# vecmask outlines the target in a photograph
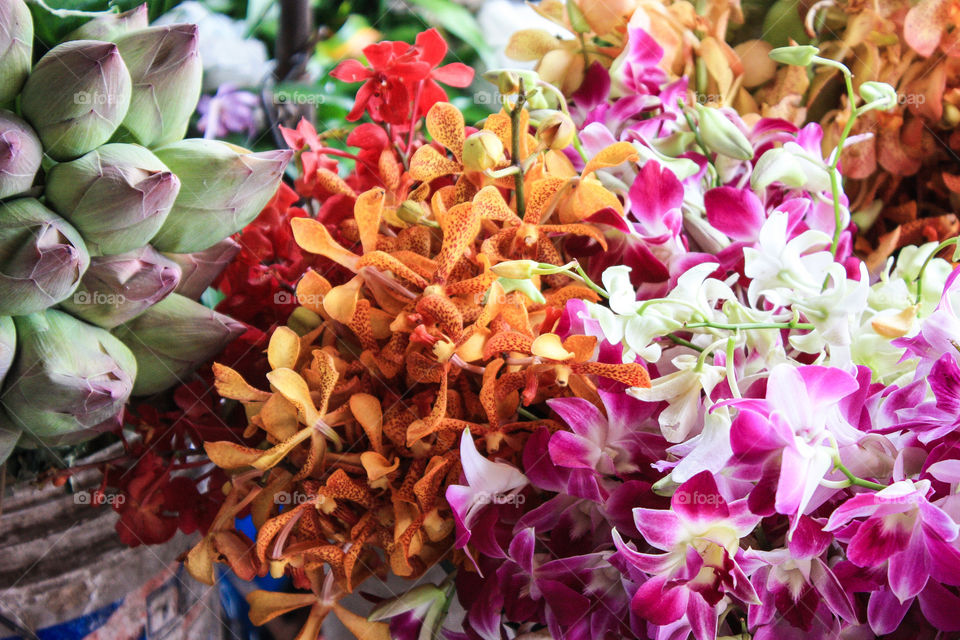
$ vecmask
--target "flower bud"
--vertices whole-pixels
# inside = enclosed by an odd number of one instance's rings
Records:
[[[131,78],[115,43],[81,40],[60,44],[48,52],[37,64],[24,86],[21,98],[21,112],[34,127],[43,142],[46,153],[60,161],[76,158],[106,143],[123,120],[130,104],[131,92]]]
[[[25,192],[32,186],[36,174],[40,167],[43,154],[43,149],[40,141],[31,127],[23,120],[11,112],[0,109],[0,198],[5,198]]]
[[[197,300],[241,250],[241,245],[229,237],[203,251],[184,254],[169,253],[164,255],[179,266],[181,271],[180,281],[174,292],[191,299]]]
[[[462,157],[464,167],[471,171],[482,171],[495,168],[506,161],[503,144],[497,135],[490,130],[482,130],[468,136],[464,143]]]
[[[189,253],[206,249],[241,229],[253,220],[275,193],[287,163],[293,154],[290,150],[252,153],[238,146],[212,140],[188,139],[155,150],[156,156],[180,178],[182,188],[166,221],[152,241],[153,245],[164,252]]]
[[[123,254],[94,257],[77,290],[61,303],[62,307],[81,319],[104,328],[111,329],[134,318],[173,292],[180,279],[180,267],[148,245],[137,249]]]
[[[493,273],[500,277],[517,280],[527,279],[536,274],[536,270],[539,265],[537,261],[522,259],[502,262],[495,265],[490,268]]]
[[[80,234],[68,223],[34,199],[23,198],[0,203],[0,315],[22,315],[37,312],[53,305],[67,297],[76,289],[89,264],[89,255]]]
[[[520,88],[520,81],[522,78],[525,91],[530,91],[535,87],[539,79],[539,75],[535,71],[516,69],[496,69],[487,71],[483,75],[484,78],[496,86],[502,95],[507,95],[518,92]]]
[[[127,252],[146,245],[162,226],[180,191],[180,180],[152,152],[138,145],[113,143],[104,145],[73,161],[57,164],[48,173],[45,195],[48,203],[81,232],[91,252],[108,255]]]
[[[573,143],[576,132],[576,127],[571,118],[567,115],[561,112],[557,111],[546,117],[541,123],[537,130],[536,138],[549,149],[558,150],[564,149]]]
[[[10,103],[20,92],[30,72],[32,61],[33,25],[31,13],[23,0],[4,0],[0,5],[0,105]]]
[[[120,426],[123,409],[132,389],[137,370],[133,354],[118,340],[107,331],[85,323],[61,311],[49,309],[42,312],[15,318],[18,341],[18,356],[8,376],[2,403],[14,425],[24,428],[29,434],[49,443],[62,443],[92,437],[98,431]]]
[[[16,330],[12,317],[6,316],[0,316],[0,388],[2,388],[3,382],[12,365],[16,351]]]
[[[128,11],[117,13],[111,13],[92,19],[64,37],[62,41],[81,40],[115,41],[119,37],[130,32],[148,28],[148,5],[144,3]]]
[[[198,52],[198,27],[193,24],[150,27],[122,35],[115,42],[129,70],[133,85],[130,107],[123,121],[124,128],[141,144],[152,147],[178,141],[185,135],[190,117],[197,105],[200,95],[203,69]]]
[[[784,64],[800,66],[807,66],[811,64],[815,56],[819,53],[819,49],[815,46],[809,45],[794,45],[776,48],[769,52],[769,57],[775,61]]]
[[[233,339],[245,331],[245,325],[178,294],[171,294],[136,318],[114,329],[114,334],[130,348],[137,360],[138,374],[133,393],[139,395],[157,393],[184,379],[199,365],[215,356]]]
[[[896,90],[889,84],[884,82],[866,81],[861,84],[859,90],[860,95],[866,103],[877,103],[876,108],[882,110],[888,110],[894,107],[898,104],[898,96]]]
[[[738,127],[718,109],[697,104],[696,109],[698,116],[701,137],[708,150],[740,160],[748,160],[753,158],[754,150],[748,139]]]

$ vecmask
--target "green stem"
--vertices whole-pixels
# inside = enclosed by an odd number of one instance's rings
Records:
[[[522,172],[521,161],[519,157],[521,135],[525,133],[520,131],[520,117],[526,100],[526,96],[524,88],[524,80],[520,77],[518,95],[513,108],[510,113],[511,123],[511,159],[514,165],[519,169],[518,173],[514,176],[517,205],[517,214],[522,220],[524,217],[525,209],[524,186],[524,176]]]
[[[925,271],[928,265],[939,253],[952,244],[960,243],[960,237],[952,237],[940,243],[928,256],[923,263],[919,271],[916,279],[917,287],[916,303],[918,306],[921,302],[922,292],[922,279]]]
[[[692,349],[702,353],[704,349],[689,341],[685,339],[679,337],[672,334],[667,334],[664,336],[673,342],[678,345],[685,346]]]
[[[579,276],[578,279],[589,288],[602,297],[608,299],[611,295],[593,281],[589,277],[578,262],[574,262],[573,266]],[[572,277],[575,274],[568,274]]]
[[[769,329],[790,329],[811,330],[815,328],[813,324],[792,321],[790,322],[768,323],[743,323],[735,324],[707,322],[684,323],[683,329],[710,328],[735,331],[740,330]]]
[[[736,341],[736,337],[732,335],[727,339],[726,352],[726,378],[732,394],[736,398],[742,398],[735,376],[734,360]]]
[[[856,476],[840,461],[838,456],[835,456],[834,463],[834,467],[846,476],[851,486],[858,486],[875,490],[881,490],[887,488],[887,485],[885,485],[862,479]]]

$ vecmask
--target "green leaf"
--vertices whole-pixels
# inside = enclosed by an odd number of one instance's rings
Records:
[[[476,51],[487,67],[495,66],[495,51],[488,43],[473,14],[465,8],[447,0],[411,0],[411,4],[421,8],[442,27],[468,44]]]

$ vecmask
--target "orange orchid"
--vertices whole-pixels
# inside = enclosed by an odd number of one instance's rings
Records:
[[[595,171],[637,158],[631,144],[615,144],[592,160],[580,175],[531,134],[512,136],[514,126],[530,129],[525,109],[491,115],[484,126],[510,150],[503,163],[515,175],[495,176],[463,166],[465,126],[461,112],[445,102],[431,108],[425,122],[434,144],[420,146],[400,175],[389,160],[379,163],[384,186],[354,195],[353,217],[340,223],[339,237],[353,240],[360,253],[342,245],[325,225],[310,217],[292,220],[293,237],[303,250],[328,258],[353,276],[332,283],[315,271],[306,272],[297,287],[298,311],[270,337],[268,388],[259,388],[225,365],[214,368],[219,395],[243,403],[250,424],[245,435],[263,444],[256,448],[225,441],[205,443],[210,460],[234,476],[218,525],[188,555],[188,568],[200,579],[211,580],[213,562],[226,561],[251,575],[290,574],[306,594],[251,593],[252,617],[261,623],[293,608],[312,608],[299,639],[315,638],[323,618],[332,611],[359,637],[381,637],[385,627],[350,617],[336,601],[372,575],[418,576],[452,552],[453,518],[444,491],[461,478],[458,441],[467,428],[501,458],[517,457],[530,433],[537,428],[561,429],[544,400],[576,394],[596,400],[597,375],[631,386],[649,386],[649,376],[642,365],[596,363],[596,338],[579,335],[559,336],[555,331],[568,299],[598,300],[597,294],[562,266],[568,260],[556,239],[567,234],[586,236],[604,246],[604,236],[584,219],[599,208],[623,206],[595,177]],[[250,544],[224,537],[234,516],[249,508],[258,535]],[[393,206],[406,189],[418,195],[419,216],[397,215]],[[546,269],[540,276],[521,268],[531,258]],[[330,569],[320,584],[322,566]]]

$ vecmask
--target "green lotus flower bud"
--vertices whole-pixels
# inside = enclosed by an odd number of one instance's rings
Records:
[[[161,229],[180,191],[180,180],[152,152],[138,145],[113,143],[104,145],[73,161],[57,164],[48,173],[45,195],[48,203],[81,232],[91,252],[105,255],[123,253],[144,246]]]
[[[818,47],[811,45],[795,45],[776,48],[770,51],[769,57],[775,61],[784,64],[799,66],[809,66],[819,51]]]
[[[200,96],[203,70],[198,51],[198,27],[192,24],[151,27],[122,35],[115,41],[129,69],[133,84],[133,92],[129,110],[123,121],[124,128],[141,144],[152,147],[178,141],[185,135],[190,117],[197,105]]]
[[[69,160],[82,155],[107,142],[123,120],[130,104],[131,78],[115,43],[81,40],[59,44],[40,59],[24,86],[21,98],[21,112],[34,127],[44,144],[45,151],[56,160]]]
[[[32,61],[33,23],[30,11],[23,0],[4,0],[0,5],[0,104],[6,104],[12,101],[20,92],[30,72]]]
[[[171,294],[133,320],[115,329],[114,334],[128,346],[136,357],[139,371],[133,393],[139,395],[159,392],[183,379],[200,364],[215,356],[234,338],[246,331],[245,325],[178,294]]]
[[[191,299],[197,300],[241,250],[241,245],[229,237],[203,251],[185,254],[168,253],[163,255],[179,266],[181,273],[180,281],[174,292]]]
[[[177,253],[190,253],[207,249],[231,234],[240,230],[255,218],[275,193],[287,163],[293,155],[291,151],[271,151],[254,153],[237,146],[213,140],[188,139],[155,150],[156,155],[181,179],[182,187],[168,218],[151,243],[161,251]]]
[[[8,378],[2,403],[13,423],[30,435],[52,442],[74,441],[92,436],[98,431],[120,426],[123,408],[131,392],[137,369],[133,353],[107,331],[87,324],[61,311],[50,309],[43,312],[15,318],[19,353]]]
[[[148,245],[127,253],[92,258],[89,269],[85,273],[77,290],[59,305],[81,319],[104,328],[111,329],[134,318],[173,292],[180,279],[180,267]]]
[[[495,168],[506,161],[503,143],[496,134],[488,130],[481,130],[467,137],[464,143],[462,157],[464,167],[471,171],[483,171]]]
[[[860,95],[866,103],[876,103],[876,108],[882,110],[888,110],[896,106],[899,100],[896,90],[889,84],[884,82],[866,81],[861,84],[859,90]]]
[[[145,3],[128,11],[117,13],[113,13],[92,19],[64,37],[62,41],[81,40],[115,41],[119,37],[130,32],[148,28],[148,7]]]
[[[21,315],[38,312],[59,302],[69,296],[77,287],[89,264],[89,255],[80,234],[67,222],[34,199],[23,198],[0,203],[0,315]]]
[[[570,117],[562,112],[556,111],[545,118],[538,127],[536,136],[539,141],[549,149],[557,150],[561,150],[572,144],[576,133],[576,126]]]
[[[520,87],[520,81],[522,78],[525,91],[531,91],[536,85],[539,79],[539,75],[535,71],[518,69],[495,69],[487,71],[483,75],[484,78],[496,86],[501,94],[506,95],[518,92]]]
[[[40,167],[43,154],[43,149],[40,141],[31,127],[23,120],[11,112],[0,109],[0,199],[26,192],[33,184],[35,176]]]
[[[748,160],[753,158],[754,150],[748,139],[737,126],[718,109],[697,104],[696,109],[698,116],[701,137],[708,150],[740,160]]]

